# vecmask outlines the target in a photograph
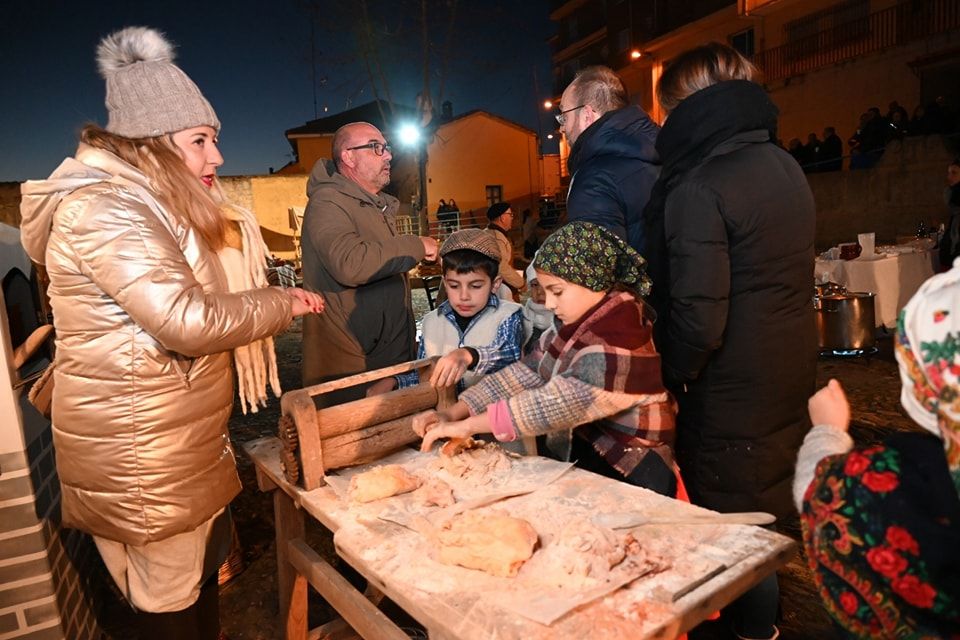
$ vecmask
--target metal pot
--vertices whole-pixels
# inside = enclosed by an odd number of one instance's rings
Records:
[[[814,287],[815,293],[815,297],[823,297],[838,294],[842,294],[846,292],[846,288],[840,284],[832,282],[828,282],[824,283],[815,283]]]
[[[820,349],[826,351],[864,350],[873,348],[875,344],[875,294],[871,292],[847,292],[814,297],[814,304],[817,314],[818,341]]]

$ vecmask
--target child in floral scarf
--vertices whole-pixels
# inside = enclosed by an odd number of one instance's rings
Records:
[[[855,449],[848,433],[850,409],[840,384],[834,379],[809,400],[812,428],[799,453],[793,495],[801,515],[804,544],[821,598],[832,617],[854,638],[960,638],[960,383],[960,266],[929,279],[902,311],[898,323],[896,352],[903,384],[901,403],[912,419],[929,433],[897,433],[876,446]]]
[[[674,497],[678,489],[672,445],[674,439],[675,403],[661,382],[660,359],[651,339],[652,325],[641,298],[650,288],[642,257],[617,237],[593,223],[575,222],[560,228],[545,241],[534,261],[537,277],[546,294],[545,305],[563,324],[547,327],[534,349],[520,361],[486,377],[462,393],[456,405],[441,412],[430,411],[415,417],[414,428],[423,438],[422,450],[429,450],[438,438],[463,438],[479,433],[492,433],[499,441],[508,442],[524,436],[545,436],[546,452],[562,460],[573,460],[582,468]]]

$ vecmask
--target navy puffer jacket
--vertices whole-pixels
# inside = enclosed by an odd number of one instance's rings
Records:
[[[568,161],[571,182],[567,200],[568,221],[581,220],[596,223],[614,232],[643,255],[645,245],[643,212],[659,173],[660,162],[655,146],[659,128],[639,106],[631,105],[621,109],[606,113],[581,134],[572,148]]]

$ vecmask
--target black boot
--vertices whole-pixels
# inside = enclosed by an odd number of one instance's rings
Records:
[[[193,605],[180,611],[160,613],[138,612],[136,616],[136,624],[140,640],[218,640],[220,630],[217,576],[216,573],[201,586],[199,598]]]
[[[200,640],[197,630],[197,618],[195,605],[180,611],[159,613],[141,612],[136,613],[136,624],[139,640]]]
[[[215,572],[201,587],[200,594],[195,604],[198,635],[196,637],[200,640],[218,640],[220,633],[219,608],[218,596],[219,596],[218,574]]]

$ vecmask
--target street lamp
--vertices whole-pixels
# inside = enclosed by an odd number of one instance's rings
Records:
[[[551,109],[553,106],[553,102],[548,99],[544,101],[543,105],[545,109]]]
[[[413,147],[417,145],[420,140],[421,135],[420,128],[416,125],[412,123],[405,123],[398,129],[398,138],[401,144],[408,147]]]
[[[398,140],[403,146],[417,149],[418,183],[419,196],[418,209],[418,225],[420,229],[420,235],[427,235],[428,225],[426,184],[427,180],[426,166],[427,162],[427,142],[424,138],[422,127],[414,123],[408,122],[401,125],[397,131]]]

